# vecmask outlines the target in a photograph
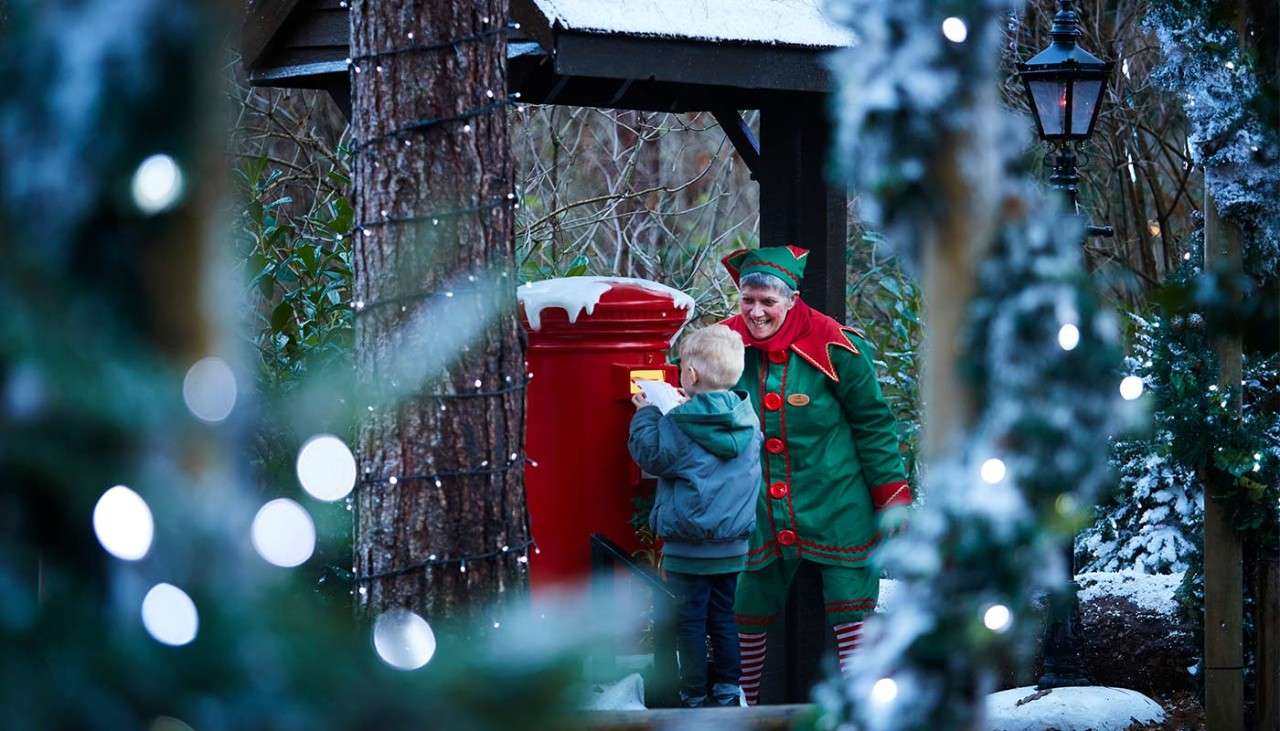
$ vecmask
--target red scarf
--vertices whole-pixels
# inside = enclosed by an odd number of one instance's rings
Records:
[[[843,348],[855,354],[859,352],[846,336],[845,332],[852,332],[861,337],[865,337],[858,329],[842,325],[832,318],[811,308],[802,299],[797,298],[796,303],[788,312],[780,329],[767,338],[761,339],[752,336],[740,312],[721,322],[740,335],[746,347],[755,348],[765,353],[791,350],[832,380],[839,381],[830,356],[829,347]]]

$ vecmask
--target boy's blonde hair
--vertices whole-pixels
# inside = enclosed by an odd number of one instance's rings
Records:
[[[700,383],[706,390],[727,390],[737,383],[744,369],[744,347],[741,337],[727,326],[717,324],[686,333],[680,341],[678,354],[682,363],[687,362],[698,374]]]

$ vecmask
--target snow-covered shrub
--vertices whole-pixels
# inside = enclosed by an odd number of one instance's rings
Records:
[[[1235,477],[1226,504],[1230,522],[1248,538],[1265,546],[1277,543],[1274,474],[1280,455],[1280,417],[1269,403],[1280,380],[1276,357],[1264,358],[1245,353],[1240,416],[1227,412],[1229,398],[1216,384],[1218,372],[1216,355],[1203,317],[1197,314],[1173,315],[1166,313],[1132,318],[1137,325],[1127,371],[1141,376],[1154,406],[1149,435],[1119,439],[1111,444],[1111,462],[1118,475],[1117,488],[1097,507],[1094,524],[1079,534],[1076,543],[1077,561],[1082,571],[1136,570],[1151,573],[1186,571],[1198,563],[1205,486],[1202,474],[1210,465]]]
[[[1215,0],[1176,0],[1151,4],[1143,25],[1156,35],[1164,62],[1154,70],[1152,81],[1179,96],[1189,123],[1188,147],[1196,162],[1205,167],[1205,182],[1222,216],[1238,225],[1244,235],[1246,269],[1255,276],[1272,277],[1280,263],[1280,135],[1274,121],[1274,94],[1267,90],[1267,71],[1256,54],[1242,44],[1235,28],[1230,26],[1230,15],[1217,12]]]
[[[1185,572],[1189,555],[1199,550],[1194,535],[1202,518],[1203,504],[1203,485],[1194,470],[1172,459],[1169,453],[1169,432],[1163,431],[1150,440],[1124,440],[1113,443],[1112,463],[1119,475],[1119,485],[1114,501],[1101,510],[1096,523],[1079,535],[1075,546],[1081,570],[1088,572],[1132,569],[1147,573]]]
[[[1186,571],[1189,555],[1198,550],[1195,538],[1202,518],[1204,487],[1194,468],[1175,456],[1173,434],[1167,422],[1172,416],[1159,408],[1152,416],[1154,428],[1150,436],[1113,440],[1111,447],[1111,463],[1119,478],[1115,491],[1097,508],[1095,523],[1077,536],[1076,551],[1079,569],[1084,572],[1134,570],[1151,573]],[[1156,401],[1165,402],[1171,397],[1170,374],[1176,369],[1180,383],[1189,393],[1201,390],[1200,380],[1212,378],[1212,372],[1194,350],[1178,339],[1164,337],[1167,324],[1154,317],[1131,316],[1136,325],[1132,354],[1126,359],[1127,372],[1141,376],[1147,388],[1154,392]]]

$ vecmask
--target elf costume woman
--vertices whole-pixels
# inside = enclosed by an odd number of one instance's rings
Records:
[[[825,613],[836,634],[840,664],[844,671],[858,642],[863,618],[874,609],[878,596],[878,574],[867,566],[868,554],[878,544],[877,513],[893,506],[907,506],[912,500],[900,454],[895,419],[882,398],[869,345],[863,333],[809,307],[797,294],[809,251],[792,245],[735,251],[722,261],[740,291],[740,312],[723,323],[739,333],[747,347],[744,373],[736,388],[747,391],[756,408],[764,435],[761,463],[763,481],[746,569],[738,583],[735,603],[742,659],[741,685],[750,704],[755,705],[767,646],[766,630],[785,605],[791,581],[803,560],[818,564],[822,574]]]

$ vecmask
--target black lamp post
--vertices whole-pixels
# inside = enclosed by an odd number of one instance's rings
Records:
[[[1076,41],[1082,35],[1078,15],[1067,0],[1059,0],[1051,32],[1053,43],[1026,62],[1017,65],[1037,126],[1039,136],[1053,147],[1055,154],[1050,182],[1069,196],[1073,211],[1077,209],[1078,176],[1075,145],[1092,135],[1103,93],[1113,66],[1112,62],[1105,62],[1077,45]],[[1113,234],[1111,227],[1088,226],[1089,235],[1108,236]]]
[[[1078,46],[1076,42],[1081,35],[1079,17],[1067,0],[1059,0],[1051,32],[1053,43],[1025,63],[1018,64],[1019,75],[1024,84],[1040,137],[1051,145],[1055,153],[1050,183],[1067,194],[1073,211],[1078,211],[1078,182],[1075,145],[1091,136],[1105,87],[1113,66]],[[1066,564],[1071,574],[1069,592],[1052,600],[1043,643],[1043,673],[1038,682],[1038,689],[1089,685],[1079,661],[1076,639],[1079,617],[1077,590],[1074,580],[1074,553],[1072,541],[1066,546]],[[1087,231],[1090,236],[1111,236],[1111,226],[1090,226]]]

